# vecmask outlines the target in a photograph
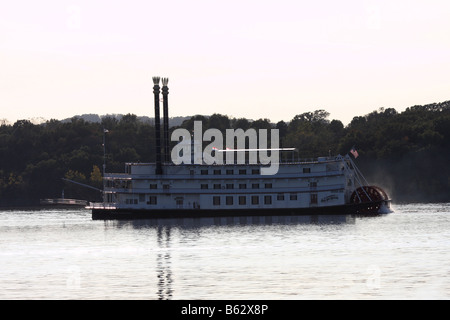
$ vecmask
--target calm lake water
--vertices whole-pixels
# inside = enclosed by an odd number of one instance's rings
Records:
[[[280,300],[303,299],[450,299],[450,204],[411,204],[407,205],[393,205],[394,213],[377,217],[332,216],[285,218],[184,219],[164,221],[92,221],[89,210],[0,211],[0,299],[170,299],[174,300],[197,299],[273,299]]]

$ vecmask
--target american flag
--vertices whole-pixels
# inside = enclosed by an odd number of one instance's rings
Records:
[[[356,159],[359,155],[356,149],[355,148],[354,146],[350,151],[351,154],[352,152],[352,154],[355,158]]]

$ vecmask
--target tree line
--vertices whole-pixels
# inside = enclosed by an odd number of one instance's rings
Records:
[[[369,182],[384,187],[396,202],[424,201],[450,201],[450,101],[440,103],[413,106],[400,113],[392,108],[376,110],[364,116],[356,116],[346,127],[340,120],[329,120],[329,113],[322,109],[299,114],[289,121],[272,122],[268,119],[251,120],[219,114],[209,116],[195,115],[182,122],[180,126],[171,126],[171,131],[179,127],[192,130],[195,121],[202,121],[203,131],[213,127],[224,132],[228,129],[278,129],[281,147],[296,147],[301,158],[307,158],[340,154],[345,155],[354,146],[360,155],[355,161]],[[155,135],[153,123],[139,119],[136,115],[128,114],[119,118],[112,116],[102,117],[100,122],[91,122],[75,117],[68,121],[49,120],[41,124],[34,124],[27,120],[20,120],[13,124],[1,124],[0,129],[0,206],[36,205],[41,198],[61,198],[63,191],[65,197],[97,201],[101,199],[101,193],[67,182],[64,178],[86,184],[101,189],[103,164],[106,163],[106,172],[124,172],[124,162],[155,162]]]

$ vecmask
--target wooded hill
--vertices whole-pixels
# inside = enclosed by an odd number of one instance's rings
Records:
[[[393,109],[380,109],[364,116],[355,117],[346,127],[338,120],[328,120],[329,113],[323,110],[302,113],[287,122],[281,121],[275,124],[268,119],[251,120],[218,114],[207,116],[194,116],[182,122],[181,126],[171,126],[171,131],[179,127],[191,130],[195,120],[202,120],[204,130],[215,128],[222,130],[232,128],[279,129],[281,147],[296,147],[303,158],[342,154],[347,154],[354,145],[360,155],[355,161],[369,182],[385,188],[395,202],[423,202],[450,201],[450,101],[445,102],[411,107],[400,113]],[[154,142],[154,128],[151,121],[143,121],[133,114],[126,114],[119,119],[113,116],[102,117],[100,121],[92,122],[75,117],[68,121],[49,120],[41,124],[34,124],[26,120],[21,120],[11,125],[0,125],[0,206],[37,205],[40,198],[59,198],[64,190],[65,197],[99,201],[101,193],[61,180],[65,178],[101,188],[104,128],[109,131],[106,135],[106,172],[123,172],[125,162],[151,162],[155,161]]]

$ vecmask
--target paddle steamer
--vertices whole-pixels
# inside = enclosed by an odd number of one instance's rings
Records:
[[[354,214],[377,214],[389,212],[390,200],[386,192],[377,186],[369,185],[357,167],[349,154],[308,159],[300,159],[293,157],[280,157],[276,174],[265,175],[261,172],[266,165],[251,163],[238,163],[210,164],[194,162],[190,164],[174,164],[170,159],[169,149],[168,96],[167,79],[163,77],[163,100],[164,116],[163,121],[164,149],[161,145],[160,113],[159,108],[160,97],[159,78],[154,76],[156,153],[156,163],[126,163],[124,173],[104,173],[103,203],[89,203],[93,219],[136,219],[246,216],[264,216]],[[270,149],[271,152],[294,153],[296,149],[288,148]],[[217,150],[226,153],[246,152],[246,149]]]

